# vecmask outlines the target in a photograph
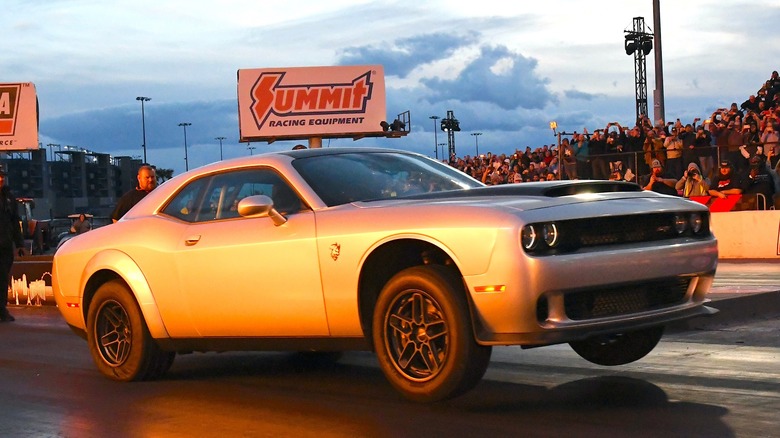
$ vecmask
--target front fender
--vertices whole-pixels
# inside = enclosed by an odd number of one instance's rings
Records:
[[[120,250],[110,249],[99,252],[89,260],[83,271],[80,290],[86,291],[89,286],[89,282],[99,273],[105,271],[110,271],[122,278],[129,288],[138,303],[151,335],[155,339],[170,337],[163,321],[156,302],[148,283],[140,268],[130,256]]]

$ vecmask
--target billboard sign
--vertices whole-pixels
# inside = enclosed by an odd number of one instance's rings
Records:
[[[310,67],[253,69],[238,69],[238,102],[240,141],[267,141],[319,138],[385,136],[381,123],[386,121],[385,85],[383,67],[379,65],[362,66]]]
[[[6,151],[38,149],[38,113],[36,92],[34,84],[29,83],[0,83],[0,150]]]

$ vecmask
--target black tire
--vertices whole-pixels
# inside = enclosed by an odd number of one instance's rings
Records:
[[[374,312],[372,332],[374,346],[380,366],[389,382],[408,399],[418,402],[434,402],[454,397],[472,388],[480,381],[490,361],[492,347],[479,345],[475,340],[464,289],[459,279],[443,266],[431,265],[405,269],[392,277],[380,293]]]
[[[631,332],[600,336],[581,341],[570,343],[571,348],[584,359],[595,364],[606,366],[624,365],[641,359],[653,350],[660,340],[665,328],[661,326]]]
[[[138,305],[125,284],[117,280],[112,280],[100,286],[90,304],[87,321],[87,339],[92,357],[99,371],[110,379],[120,381],[131,381],[154,380],[165,374],[171,366],[175,357],[175,353],[162,351],[151,337]]]

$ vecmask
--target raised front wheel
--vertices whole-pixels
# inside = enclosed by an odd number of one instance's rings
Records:
[[[641,359],[653,350],[660,340],[664,331],[664,326],[617,334],[599,336],[585,340],[569,343],[573,350],[583,358],[598,365],[611,366],[627,364]]]

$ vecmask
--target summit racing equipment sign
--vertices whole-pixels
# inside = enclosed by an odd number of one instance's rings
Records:
[[[239,125],[241,141],[268,141],[311,138],[360,137],[385,135],[380,124],[386,120],[384,74],[382,65],[366,66],[313,67],[299,68],[247,69],[238,70],[238,89]]]
[[[38,137],[38,122],[37,99],[34,85],[30,83],[0,83],[0,150],[30,150],[39,148]]]

